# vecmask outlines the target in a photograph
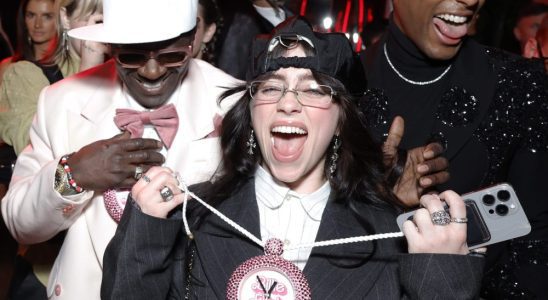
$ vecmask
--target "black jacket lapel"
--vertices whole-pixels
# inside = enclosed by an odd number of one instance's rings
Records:
[[[372,288],[386,266],[386,260],[381,255],[389,255],[395,250],[384,250],[387,242],[363,242],[321,247],[314,248],[304,271],[312,291],[312,299],[349,299],[362,298]],[[389,216],[384,212],[375,210],[367,205],[360,205],[359,215],[370,224],[375,224],[375,228],[366,229],[350,211],[346,204],[330,201],[327,205],[323,215],[316,241],[320,241],[343,238],[390,232],[394,231],[395,217]]]
[[[225,297],[226,285],[233,271],[242,263],[249,258],[260,255],[264,253],[262,248],[246,237],[241,234],[216,215],[210,214],[200,229],[195,235],[196,246],[198,254],[203,267],[203,272],[217,297],[221,299]],[[255,200],[254,180],[250,180],[242,189],[238,194],[225,201],[219,206],[218,210],[232,220],[236,220],[238,224],[252,233],[255,237],[260,238],[260,232],[258,206]]]

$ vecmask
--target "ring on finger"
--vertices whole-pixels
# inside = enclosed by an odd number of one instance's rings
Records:
[[[140,166],[136,166],[134,174],[134,178],[135,180],[139,180],[142,177],[144,169]]]
[[[149,178],[147,175],[142,175],[141,179],[146,182],[149,183],[151,182],[150,176]]]
[[[449,213],[444,210],[439,210],[441,211],[436,211],[432,213],[431,214],[431,219],[433,224],[435,225],[439,225],[443,226],[448,225],[451,221],[451,219]]]
[[[465,216],[464,218],[451,218],[451,222],[456,223],[462,223],[464,224],[468,222],[468,220]]]
[[[174,195],[172,191],[169,187],[165,186],[160,190],[160,194],[162,198],[165,202],[171,201],[173,199]]]

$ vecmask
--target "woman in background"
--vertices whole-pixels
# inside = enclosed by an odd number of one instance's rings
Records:
[[[38,60],[33,57],[24,56],[22,60],[15,60],[7,66],[2,78],[2,84],[0,88],[0,138],[6,143],[14,147],[15,153],[19,154],[27,146],[29,141],[28,132],[36,109],[36,105],[40,91],[46,86],[73,74],[103,62],[106,50],[106,46],[96,43],[69,40],[66,34],[67,30],[89,24],[93,24],[102,20],[102,0],[57,0],[55,13],[57,28],[52,50]],[[49,1],[47,0],[30,0],[30,4],[36,1]]]
[[[215,64],[215,59],[214,54],[215,50],[214,47],[216,39],[216,33],[220,31],[220,27],[222,22],[220,12],[216,2],[216,0],[199,0],[198,13],[198,21],[196,27],[195,38],[193,44],[193,57],[204,60],[212,64]]]
[[[55,20],[56,16],[54,4],[54,0],[23,0],[20,5],[17,16],[17,48],[14,56],[4,59],[0,65],[0,81],[5,70],[10,63],[23,60],[40,62],[41,63],[48,63],[51,59],[57,38],[56,22]]]

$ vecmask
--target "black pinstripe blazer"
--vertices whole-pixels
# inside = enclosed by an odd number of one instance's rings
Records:
[[[483,270],[483,259],[474,257],[458,255],[405,254],[402,239],[390,239],[381,241],[314,248],[304,270],[312,291],[312,299],[472,299],[477,297]],[[188,262],[185,258],[189,244],[183,229],[181,219],[157,219],[141,213],[131,205],[128,205],[116,233],[105,252],[101,295],[103,299],[184,299],[187,285]],[[264,254],[262,249],[232,229],[215,215],[209,215],[198,230],[194,230],[195,252],[193,263],[190,290],[190,299],[223,299],[229,277],[239,264],[252,257]],[[324,212],[316,240],[321,241],[330,239],[396,231],[395,214],[388,209],[383,209],[364,204],[357,207],[362,217],[375,226],[363,226],[345,204],[329,201]],[[258,237],[260,236],[258,207],[256,201],[253,180],[249,181],[239,194],[223,202],[218,209]]]

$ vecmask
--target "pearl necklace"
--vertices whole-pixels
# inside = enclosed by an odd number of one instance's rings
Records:
[[[443,72],[443,73],[436,78],[432,80],[428,81],[414,81],[407,78],[402,75],[395,67],[392,63],[388,55],[387,51],[386,42],[383,47],[384,49],[384,54],[388,63],[391,68],[400,78],[409,83],[415,85],[428,85],[434,83],[438,81],[446,75],[451,68],[452,65],[449,65]]]

